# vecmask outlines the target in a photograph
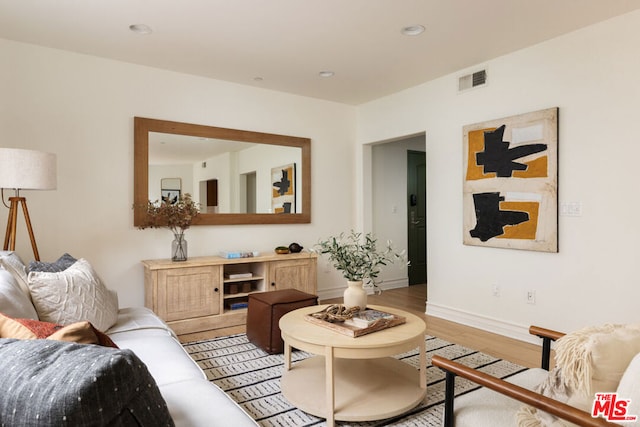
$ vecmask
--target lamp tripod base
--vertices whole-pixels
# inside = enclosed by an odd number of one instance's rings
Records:
[[[30,237],[32,248],[36,262],[40,260],[38,251],[26,203],[26,198],[22,197],[10,197],[9,199],[10,203],[9,214],[8,218],[4,244],[4,250],[15,250],[16,232],[16,228],[18,213],[19,202],[22,207],[28,232]]]

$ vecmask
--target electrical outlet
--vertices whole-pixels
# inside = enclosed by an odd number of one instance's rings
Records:
[[[500,295],[500,288],[499,286],[494,284],[492,287],[492,295],[495,297],[499,297]]]
[[[528,290],[526,294],[526,300],[528,304],[535,304],[536,300],[536,294],[535,290]]]

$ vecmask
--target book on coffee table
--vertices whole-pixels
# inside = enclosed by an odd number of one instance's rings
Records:
[[[357,337],[396,326],[406,323],[405,317],[382,311],[369,309],[366,309],[358,314],[357,320],[349,319],[343,322],[331,322],[314,317],[315,312],[304,316],[306,320],[315,324],[332,330],[343,335],[353,337]]]
[[[350,324],[354,326],[364,327],[368,327],[382,319],[385,320],[394,320],[394,315],[390,313],[385,312],[378,310],[370,309],[366,309],[357,313],[350,319],[345,320],[345,324]]]

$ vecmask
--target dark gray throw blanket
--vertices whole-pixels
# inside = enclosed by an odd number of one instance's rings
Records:
[[[142,361],[130,350],[108,348],[95,345],[79,344],[49,340],[28,340],[0,339],[0,426],[174,426],[166,405],[153,378]]]

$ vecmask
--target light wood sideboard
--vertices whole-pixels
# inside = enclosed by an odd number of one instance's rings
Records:
[[[141,261],[144,267],[145,297],[145,306],[151,309],[171,327],[177,335],[198,339],[197,334],[212,330],[212,336],[225,334],[214,331],[230,333],[242,332],[246,324],[246,304],[250,293],[292,288],[315,295],[317,291],[317,255],[308,252],[293,254],[269,254],[246,258],[229,259],[216,256],[190,258],[184,262],[173,262],[169,259],[149,260]]]

